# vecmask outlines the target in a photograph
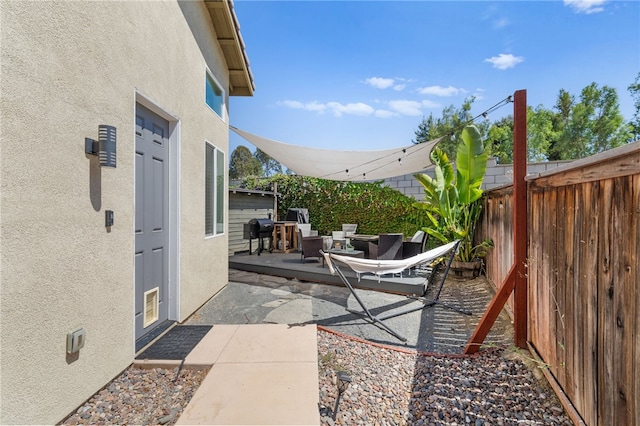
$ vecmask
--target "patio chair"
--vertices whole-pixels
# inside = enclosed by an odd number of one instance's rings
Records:
[[[307,223],[306,224],[302,223],[298,223],[296,226],[299,231],[301,232],[302,236],[303,237],[318,236],[318,231],[316,230],[312,230],[311,228],[311,224]]]
[[[358,224],[342,224],[342,232],[344,232],[344,236],[347,238],[356,233],[357,228]]]
[[[329,253],[323,251],[322,253],[331,273],[340,277],[362,309],[362,312],[345,308],[350,312],[363,318],[370,323],[378,326],[401,341],[406,342],[406,338],[389,327],[383,322],[387,319],[403,315],[430,307],[437,304],[466,315],[471,315],[470,311],[438,301],[450,268],[452,260],[457,252],[460,241],[458,240],[435,248],[428,251],[406,259],[394,260],[377,260],[356,258]],[[338,262],[345,264],[360,276],[360,274],[370,273],[378,276],[399,273],[407,269],[427,263],[431,263],[440,258],[444,258],[445,266],[437,286],[435,297],[429,300],[425,297],[428,289],[433,283],[436,274],[434,269],[426,278],[422,294],[415,299],[421,302],[419,306],[397,311],[393,311],[383,315],[374,315],[358,294],[351,283],[338,266]]]
[[[378,244],[371,242],[369,244],[369,259],[392,260],[398,260],[403,258],[402,254],[403,252],[403,234],[399,233],[395,233],[393,234],[380,234],[378,240]]]
[[[304,236],[302,229],[298,228],[298,241],[299,247],[301,254],[301,260],[304,264],[305,259],[311,257],[316,257],[320,259],[323,257],[321,251],[323,248],[323,238],[320,236]]]
[[[335,246],[337,242],[338,243],[340,244],[342,248],[345,248],[346,244],[346,240],[344,231],[332,231],[332,236],[333,246]]]
[[[402,243],[402,258],[408,258],[423,252],[425,251],[428,235],[425,231],[419,230],[414,234],[412,238]]]

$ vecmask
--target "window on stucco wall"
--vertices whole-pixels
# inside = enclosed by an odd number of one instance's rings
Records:
[[[205,96],[205,102],[221,119],[225,120],[224,113],[224,102],[225,96],[224,91],[213,75],[207,70],[206,73]]]
[[[224,207],[224,181],[225,175],[224,171],[225,163],[225,156],[223,152],[211,144],[207,142],[205,144],[206,153],[205,170],[205,236],[212,236],[224,233],[225,216]]]

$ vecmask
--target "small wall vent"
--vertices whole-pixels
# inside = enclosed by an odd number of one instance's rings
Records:
[[[144,314],[143,325],[145,328],[152,324],[158,320],[159,312],[159,287],[157,287],[144,293]]]

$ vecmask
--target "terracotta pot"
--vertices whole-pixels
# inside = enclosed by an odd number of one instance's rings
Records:
[[[482,260],[478,260],[470,262],[464,262],[456,260],[453,260],[451,264],[451,271],[453,271],[454,275],[459,277],[466,278],[475,278],[479,276],[482,266]]]

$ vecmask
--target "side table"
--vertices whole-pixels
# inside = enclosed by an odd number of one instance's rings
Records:
[[[339,255],[358,258],[364,258],[364,251],[352,249],[331,249],[328,253]],[[324,266],[324,256],[323,259],[323,268]]]
[[[298,247],[297,235],[296,228],[297,222],[289,221],[285,221],[283,222],[274,222],[273,239],[273,252],[288,253],[297,251]]]

